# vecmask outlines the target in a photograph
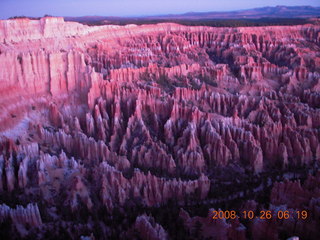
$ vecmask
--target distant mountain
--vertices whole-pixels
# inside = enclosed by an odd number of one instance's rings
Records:
[[[272,18],[305,18],[320,17],[320,7],[304,6],[277,6],[275,7],[266,7],[243,10],[224,12],[191,12],[183,14],[174,14],[153,16],[128,18],[122,17],[85,16],[83,17],[65,17],[65,19],[69,21],[86,22],[113,21],[117,21],[133,19],[140,20],[151,20],[155,19],[159,20],[163,19],[164,20],[176,19],[177,20],[181,19],[186,20],[213,19],[249,19]]]
[[[320,16],[320,7],[304,6],[277,6],[275,7],[267,7],[250,9],[246,10],[242,10],[226,12],[191,12],[183,14],[170,15],[166,15],[150,17],[148,18],[157,18],[157,19],[161,18],[165,19],[169,18],[180,19],[234,19],[249,18],[253,19],[262,18],[305,18],[316,17]]]

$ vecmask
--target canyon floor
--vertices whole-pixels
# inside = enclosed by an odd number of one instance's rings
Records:
[[[218,240],[267,239],[320,239],[320,172],[318,172],[320,155],[320,26],[317,22],[296,26],[279,26],[220,28],[162,23],[153,25],[99,26],[88,26],[55,17],[46,17],[38,20],[22,19],[0,20],[0,239],[214,239]],[[237,215],[234,219],[214,216],[217,210],[235,211]],[[252,211],[257,217],[250,219],[243,216],[244,211]],[[272,214],[264,220],[259,213],[268,211]],[[287,220],[278,214],[287,211],[291,214]]]

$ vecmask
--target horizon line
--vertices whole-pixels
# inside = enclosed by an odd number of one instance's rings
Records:
[[[165,13],[149,15],[97,15],[64,15],[66,16],[61,15],[57,15],[45,14],[41,16],[33,16],[17,15],[5,18],[0,18],[2,20],[7,20],[11,18],[17,17],[36,18],[41,18],[46,16],[55,17],[62,17],[66,18],[77,17],[81,18],[82,17],[105,17],[126,18],[132,18],[137,17],[135,18],[152,17],[161,17],[175,15],[183,15],[193,13],[201,14],[202,13],[226,13],[244,11],[249,10],[266,8],[271,7],[269,8],[286,7],[292,8],[295,7],[307,7],[320,8],[320,5],[317,6],[313,5],[292,5],[294,6],[288,5],[276,5],[274,6],[270,5],[266,5],[266,6],[251,8],[240,9],[216,11],[212,10],[206,11],[191,11],[176,13]]]

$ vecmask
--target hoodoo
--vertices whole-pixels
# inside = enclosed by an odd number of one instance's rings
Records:
[[[319,175],[309,176],[305,183],[287,181],[273,184],[285,175],[304,178],[300,170],[317,166],[320,155],[320,26],[315,24],[292,26],[243,27],[233,28],[194,27],[168,23],[151,25],[101,26],[88,26],[73,22],[65,22],[63,18],[46,17],[39,20],[19,19],[0,21],[0,202],[0,226],[15,239],[21,237],[39,239],[46,238],[47,234],[67,233],[74,239],[83,236],[99,239],[119,238],[130,239],[180,239],[172,234],[172,227],[181,228],[181,236],[193,235],[198,227],[201,231],[200,238],[220,236],[216,239],[245,239],[246,234],[257,240],[262,233],[268,232],[270,239],[276,239],[282,234],[289,237],[292,232],[308,239],[319,239],[319,232],[314,231],[319,223]],[[268,194],[260,208],[268,207],[273,211],[279,208],[314,211],[315,215],[309,215],[310,224],[306,227],[306,221],[295,222],[282,222],[278,219],[267,223],[256,220],[249,224],[241,219],[231,222],[220,219],[214,223],[211,213],[192,217],[187,213],[198,214],[193,207],[200,206],[210,209],[224,202],[231,203],[236,199],[244,199],[238,208],[246,206],[252,209],[262,202],[247,201],[264,192]],[[170,213],[178,218],[168,224]]]

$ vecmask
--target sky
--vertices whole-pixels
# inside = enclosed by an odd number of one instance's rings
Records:
[[[170,14],[192,12],[225,11],[247,9],[258,7],[282,5],[293,6],[305,5],[320,6],[320,0],[255,0],[0,0],[0,18],[3,19],[14,16],[22,16],[39,17],[47,14],[55,16],[87,16],[91,15],[98,16],[143,16],[165,14]]]

